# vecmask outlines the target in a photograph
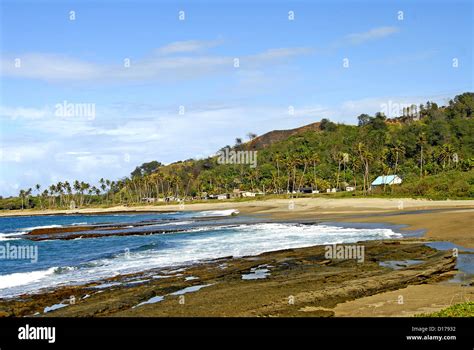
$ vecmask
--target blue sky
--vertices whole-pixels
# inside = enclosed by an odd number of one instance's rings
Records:
[[[459,93],[473,90],[473,9],[470,1],[383,1],[231,1],[227,2],[207,1],[178,2],[166,1],[19,1],[1,0],[0,130],[1,152],[0,195],[10,195],[39,183],[45,187],[53,182],[78,179],[95,183],[101,177],[113,179],[128,175],[136,166],[146,161],[157,160],[166,163],[182,159],[207,156],[249,132],[260,134],[271,130],[296,127],[325,118],[346,123],[355,123],[358,114],[380,111],[383,105],[417,103],[433,100],[442,104]],[[66,103],[74,105],[88,104],[96,109],[93,116],[62,116],[57,114],[57,105]],[[288,11],[294,11],[294,20],[288,20]],[[185,19],[179,21],[179,11],[184,11]],[[75,20],[70,20],[70,11],[75,11]],[[130,60],[130,67],[124,67],[125,58]],[[349,67],[343,67],[343,59],[348,59]],[[234,59],[239,59],[239,67],[234,66]],[[295,109],[293,114],[288,113],[290,105]],[[453,59],[457,60],[458,66],[453,68]]]

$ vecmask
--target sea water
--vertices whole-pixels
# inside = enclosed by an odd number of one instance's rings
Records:
[[[374,228],[354,228],[332,224],[321,224],[273,223],[253,221],[242,216],[232,217],[232,211],[124,214],[23,216],[19,217],[0,217],[0,245],[37,246],[38,255],[35,263],[27,259],[0,259],[0,298],[11,297],[24,293],[35,293],[41,289],[74,284],[82,284],[122,274],[143,271],[154,268],[176,267],[228,256],[238,257],[258,254],[269,251],[293,248],[341,243],[351,243],[359,241],[398,238],[402,235],[386,227]],[[145,235],[115,236],[62,240],[52,238],[42,241],[32,241],[25,239],[24,235],[35,228],[106,224],[124,224],[122,231],[135,228],[134,224],[146,222],[162,229],[170,228],[170,233]]]

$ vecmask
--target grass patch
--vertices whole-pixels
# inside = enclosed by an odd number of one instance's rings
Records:
[[[466,302],[464,303],[456,304],[437,312],[429,314],[422,314],[416,316],[420,317],[474,317],[474,302]]]

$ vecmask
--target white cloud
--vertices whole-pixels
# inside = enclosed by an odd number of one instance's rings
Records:
[[[51,112],[46,107],[42,108],[34,108],[16,107],[12,108],[5,106],[0,106],[0,117],[5,118],[14,119],[12,120],[19,119],[38,119],[43,118]]]
[[[253,63],[258,63],[276,60],[279,59],[286,58],[294,56],[310,54],[313,50],[312,48],[304,47],[296,47],[294,48],[285,48],[269,49],[261,53],[248,57],[249,60],[255,62]]]
[[[212,74],[234,71],[233,63],[236,56],[202,55],[195,55],[196,53],[217,45],[221,41],[182,41],[169,44],[155,50],[154,54],[135,60],[131,60],[129,68],[124,66],[120,58],[120,63],[100,64],[66,56],[44,53],[31,53],[15,57],[3,57],[0,67],[0,75],[4,76],[44,80],[52,82],[94,82],[98,83],[164,81],[174,81],[186,79],[194,79],[200,77],[208,77]],[[285,48],[271,49],[252,55],[245,55],[238,58],[242,61],[241,69],[263,67],[277,63],[282,60],[310,53],[310,48]],[[21,67],[15,67],[15,58],[21,58]],[[182,55],[192,53],[194,55]],[[169,56],[171,54],[182,54]]]
[[[49,147],[48,143],[43,143],[39,145],[24,145],[20,144],[9,146],[4,146],[3,144],[0,150],[0,162],[6,162],[23,163],[38,160],[42,160],[47,158]]]
[[[391,26],[386,26],[382,27],[379,27],[371,29],[365,32],[353,33],[346,36],[345,38],[350,44],[356,45],[364,43],[371,40],[380,39],[394,34],[400,32],[399,28]]]
[[[77,59],[62,55],[46,53],[29,53],[22,55],[8,57],[3,54],[0,67],[0,72],[2,76],[9,76],[23,78],[46,80],[50,81],[61,80],[72,80],[81,81],[93,79],[103,75],[104,68],[94,63],[82,61]],[[22,64],[18,67],[15,66],[15,59],[20,59]]]
[[[223,40],[212,40],[208,41],[196,40],[189,40],[185,41],[179,41],[171,43],[160,48],[156,50],[156,53],[160,55],[169,55],[179,53],[191,53],[200,52],[210,48],[215,47],[221,44]]]

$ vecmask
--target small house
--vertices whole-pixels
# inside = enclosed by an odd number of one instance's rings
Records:
[[[391,186],[392,185],[400,184],[402,183],[402,179],[397,175],[382,175],[378,177],[371,183],[371,187],[374,188],[378,186],[382,186],[387,185]]]
[[[242,197],[255,197],[256,195],[256,193],[247,191],[243,192],[241,194]]]

